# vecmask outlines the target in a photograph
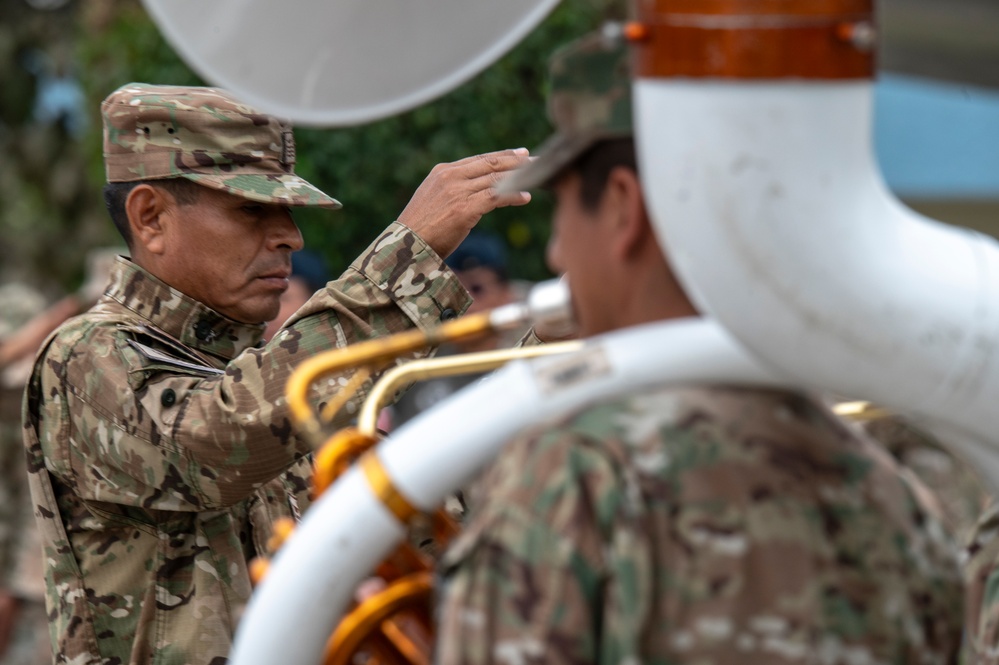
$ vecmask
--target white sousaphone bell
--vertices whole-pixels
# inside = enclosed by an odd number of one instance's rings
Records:
[[[999,363],[999,248],[993,239],[919,216],[899,203],[884,186],[871,147],[873,52],[872,0],[778,0],[758,4],[729,0],[643,0],[635,3],[635,127],[644,188],[661,243],[705,320],[651,325],[601,336],[570,355],[515,362],[406,425],[377,447],[377,456],[399,493],[419,509],[433,509],[450,490],[463,484],[517,431],[598,398],[674,382],[715,382],[792,386],[866,399],[921,420],[946,434],[946,441],[974,460],[993,489],[999,488]],[[482,70],[520,40],[551,10],[555,0],[435,0],[348,0],[336,2],[271,3],[258,0],[145,0],[146,6],[179,53],[203,76],[261,108],[305,125],[359,124],[411,108],[442,94]],[[332,628],[372,565],[404,537],[404,528],[376,497],[361,471],[351,470],[313,506],[257,591],[239,628],[232,663],[318,663]],[[448,425],[459,418],[468,425],[459,430]],[[580,380],[558,383],[560,372]]]

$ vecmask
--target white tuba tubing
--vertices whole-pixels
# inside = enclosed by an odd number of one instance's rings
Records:
[[[996,446],[999,427],[999,367],[995,358],[999,331],[999,245],[991,238],[924,218],[902,206],[885,187],[871,149],[872,82],[733,82],[642,79],[636,82],[636,122],[642,180],[660,241],[700,309],[720,322],[764,362],[803,385],[860,398],[965,430],[979,440],[976,458],[991,457],[990,482],[999,486]]]
[[[455,394],[436,408],[412,420],[377,447],[378,456],[398,490],[415,506],[428,511],[439,505],[448,493],[464,484],[517,433],[601,398],[622,395],[672,383],[715,383],[775,386],[787,384],[758,364],[717,324],[704,318],[644,325],[591,340],[577,353],[510,363],[493,375]],[[310,665],[321,662],[324,646],[346,608],[358,583],[404,538],[404,529],[376,499],[356,466],[317,501],[279,552],[262,584],[256,589],[238,629],[231,658],[232,665]]]

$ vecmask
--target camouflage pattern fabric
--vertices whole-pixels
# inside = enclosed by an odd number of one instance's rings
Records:
[[[861,425],[869,435],[883,445],[898,461],[903,468],[908,469],[935,495],[939,505],[943,523],[953,535],[956,543],[962,546],[987,506],[989,495],[975,469],[958,454],[950,450],[933,435],[898,417],[893,416],[866,421]]]
[[[302,512],[308,503],[309,446],[295,435],[283,391],[289,375],[300,362],[318,352],[376,336],[436,323],[468,308],[468,295],[440,258],[413,233],[397,223],[390,226],[340,278],[315,294],[265,347],[257,347],[264,326],[237,324],[174,290],[124,258],[115,266],[108,291],[93,309],[61,326],[39,356],[25,396],[24,414],[30,485],[46,561],[47,603],[51,635],[58,663],[222,663],[229,651],[235,625],[250,592],[246,561],[264,550],[273,519]],[[334,376],[313,390],[314,402],[324,402],[347,380]]]
[[[981,515],[966,544],[964,568],[967,591],[966,608],[967,632],[965,663],[977,665],[993,665],[999,663],[999,505],[994,501]]]
[[[22,436],[20,405],[24,386],[2,383],[0,387],[0,488],[0,572],[2,579],[0,590],[19,599],[19,608],[14,619],[10,641],[6,650],[0,654],[0,665],[44,665],[53,661],[48,635],[45,602],[44,571],[38,532],[33,515],[33,507],[29,494]]]
[[[291,206],[316,206],[334,209],[342,207],[340,203],[294,173],[295,147],[292,127],[239,101],[226,91],[214,88],[182,87],[130,83],[118,89],[105,99],[101,107],[104,129],[104,157],[108,183],[183,177],[205,186],[256,201]]]
[[[42,599],[44,594],[37,536],[35,529],[32,504],[29,496],[22,438],[21,415],[20,409],[24,386],[5,386],[0,387],[0,466],[3,470],[0,482],[0,567],[2,578],[1,588],[22,598]]]
[[[599,32],[587,35],[556,51],[549,60],[549,75],[551,91],[548,97],[548,115],[557,132],[577,135],[598,133],[603,138],[614,136],[630,136],[632,132],[632,113],[628,53],[628,44],[618,35],[610,35]]]
[[[502,192],[526,191],[546,184],[566,166],[598,142],[605,139],[628,137],[633,134],[628,47],[620,34],[590,33],[555,52],[549,62],[550,92],[548,98],[548,114],[556,132],[533,152],[534,158],[526,165],[502,180],[497,189]]]
[[[872,441],[859,437],[816,402],[794,393],[746,389],[673,387],[595,405],[514,441],[485,473],[469,524],[445,556],[436,659],[438,664],[625,663],[720,665],[754,663],[878,664],[956,662],[962,631],[962,589],[956,560],[943,528],[926,514],[889,455]]]
[[[0,588],[10,590],[10,585],[19,583],[18,579],[12,575],[26,529],[33,521],[28,493],[21,432],[20,404],[24,390],[22,385],[9,385],[0,383],[0,467],[3,471],[0,483],[0,568],[3,578]]]
[[[18,598],[20,606],[15,617],[9,644],[0,657],[0,665],[42,665],[52,662],[44,606],[44,584],[39,542],[29,493],[21,432],[21,400],[24,390],[23,378],[18,371],[7,371],[20,368],[0,367],[0,483],[0,590]],[[0,288],[0,343],[45,307],[45,298],[36,291],[22,284],[8,284]]]

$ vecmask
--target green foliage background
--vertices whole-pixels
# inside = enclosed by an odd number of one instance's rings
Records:
[[[53,147],[43,157],[28,147],[8,162],[19,175],[5,187],[0,173],[0,233],[5,241],[0,249],[0,278],[29,273],[39,282],[71,289],[82,278],[83,256],[90,247],[120,243],[103,211],[99,193],[103,180],[99,103],[108,92],[130,81],[178,84],[204,84],[166,43],[137,0],[74,0],[56,13],[28,9],[22,0],[0,0],[0,57],[6,49],[16,70],[19,55],[29,48],[53,49],[73,45],[64,55],[84,86],[90,122],[82,140],[73,141],[50,128],[32,126],[27,108],[5,114],[14,121],[0,127],[0,151],[5,141],[23,143],[30,132],[45,134]],[[405,205],[414,190],[436,163],[452,161],[477,153],[520,146],[535,148],[551,131],[544,109],[547,57],[558,46],[600,25],[604,20],[623,18],[622,0],[563,0],[562,4],[514,50],[477,77],[441,99],[400,116],[350,129],[297,129],[298,172],[346,204],[341,212],[309,211],[297,213],[308,246],[325,255],[333,272],[338,274]],[[502,234],[510,245],[511,271],[515,277],[536,280],[549,276],[543,260],[551,209],[549,197],[540,193],[527,207],[498,210],[484,218],[480,226]],[[19,92],[0,93],[0,119],[6,109],[23,106],[33,93],[31,77],[15,72],[22,79]],[[59,168],[72,171],[76,179],[71,200],[59,206],[61,183],[50,174]],[[30,170],[23,164],[33,156],[38,163]]]

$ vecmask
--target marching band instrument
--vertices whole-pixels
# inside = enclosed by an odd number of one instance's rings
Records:
[[[783,386],[788,381],[762,367],[722,328],[707,318],[650,324],[589,340],[575,353],[510,362],[487,379],[454,394],[437,407],[414,418],[365,455],[367,461],[353,466],[308,509],[293,536],[280,548],[264,581],[256,588],[238,631],[231,662],[241,665],[320,662],[330,633],[352,600],[357,583],[371,574],[374,564],[389,554],[407,535],[403,517],[435,509],[448,493],[468,482],[497,451],[528,424],[541,423],[596,400],[673,383],[725,383],[741,385]],[[466,425],[459,429],[453,426],[458,419]]]
[[[324,660],[327,665],[346,665],[363,647],[374,653],[378,662],[405,662],[415,665],[426,663],[434,632],[431,616],[433,558],[404,543],[374,571],[385,586],[364,599],[342,619],[328,643]],[[359,458],[380,440],[377,424],[380,409],[388,403],[397,389],[413,381],[491,371],[513,360],[570,353],[583,347],[581,342],[564,342],[538,346],[499,350],[411,361],[388,370],[374,386],[363,403],[356,427],[338,431],[319,451],[315,460],[313,491],[318,497]],[[446,512],[439,508],[429,517],[436,546],[441,549],[457,534],[458,526]],[[370,456],[362,461],[369,484],[385,502],[387,478]],[[393,509],[398,518],[406,518],[414,514]],[[438,337],[436,331],[427,337]]]
[[[471,353],[447,357],[411,361],[387,371],[371,390],[360,411],[357,428],[363,435],[374,436],[377,429],[377,422],[380,411],[390,400],[392,393],[408,383],[435,378],[493,371],[513,360],[568,353],[580,349],[584,343],[576,341],[567,341],[536,346]]]
[[[378,0],[349,0],[278,3],[238,0],[206,3],[195,0],[144,0],[145,6],[173,47],[204,79],[235,92],[249,104],[301,125],[324,126],[359,124],[408,110],[446,93],[477,74],[519,42],[550,12],[559,0],[505,0],[501,2],[469,2],[465,0],[436,0],[431,4]]]
[[[430,330],[412,330],[385,338],[375,339],[319,354],[303,362],[290,378],[286,392],[290,409],[300,435],[309,440],[313,448],[318,448],[324,440],[321,414],[315,414],[309,400],[309,388],[315,382],[331,374],[358,368],[363,372],[384,368],[406,353],[450,342],[469,341],[502,331],[518,328],[526,324],[561,327],[572,317],[567,284],[563,280],[553,279],[534,286],[524,301],[508,304],[489,311],[456,319]],[[327,421],[332,420],[339,408],[327,406],[323,409]],[[346,398],[352,397],[354,392],[346,389]]]
[[[302,363],[288,381],[287,398],[297,429],[317,449],[312,493],[319,496],[357,460],[374,492],[402,523],[407,523],[419,513],[394,487],[391,479],[375,457],[367,453],[379,440],[376,428],[378,411],[399,386],[416,379],[495,369],[514,358],[553,355],[577,349],[581,344],[574,342],[470,354],[453,358],[418,360],[394,368],[380,379],[364,402],[358,427],[339,430],[323,442],[329,425],[351,397],[360,393],[361,384],[375,371],[381,370],[407,353],[443,343],[466,341],[530,323],[561,327],[571,318],[566,281],[553,280],[534,286],[525,301],[451,321],[433,329],[409,331],[320,354]],[[386,585],[363,600],[345,617],[330,639],[324,660],[329,665],[343,665],[350,662],[362,646],[379,662],[403,662],[423,664],[432,641],[431,580],[434,559],[407,545],[402,545],[373,571]],[[330,374],[355,371],[338,396],[314,413],[309,400],[310,387]],[[455,522],[440,509],[429,517],[438,540],[444,545],[458,531]],[[252,567],[254,580],[258,584],[268,576],[269,564],[257,559]],[[281,526],[286,531],[272,541],[272,550],[280,546],[294,528]]]
[[[766,364],[793,378],[799,386],[867,399],[889,409],[948,426],[955,445],[985,469],[994,490],[999,488],[999,461],[995,440],[999,414],[992,406],[999,395],[999,246],[993,238],[924,218],[905,207],[885,188],[871,146],[873,74],[870,43],[849,37],[874,31],[871,0],[812,0],[745,3],[729,0],[697,0],[681,3],[659,0],[642,4],[639,20],[670,34],[673,28],[699,26],[707,47],[690,37],[678,44],[650,39],[637,45],[639,66],[634,86],[640,167],[654,224],[679,278],[700,310],[716,318]],[[728,72],[664,71],[666,61],[685,68],[715,41],[730,45],[740,64]],[[807,40],[813,47],[792,56],[800,32],[817,30],[826,36]],[[738,46],[742,29],[748,45]]]

